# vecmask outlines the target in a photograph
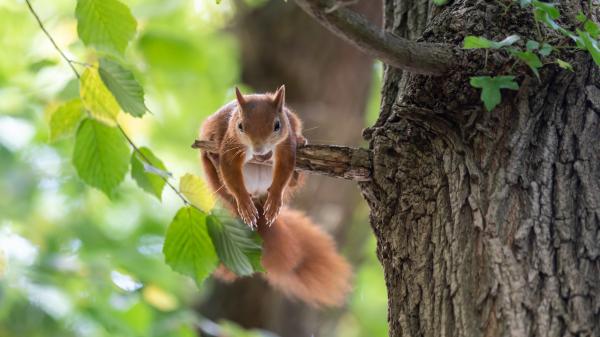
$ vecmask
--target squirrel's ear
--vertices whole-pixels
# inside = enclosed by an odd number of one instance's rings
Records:
[[[238,87],[236,85],[235,89],[236,97],[237,101],[240,106],[244,105],[246,103],[245,99],[241,93]]]
[[[276,92],[273,99],[273,102],[276,106],[278,110],[282,108],[284,104],[285,100],[285,85],[281,85]]]

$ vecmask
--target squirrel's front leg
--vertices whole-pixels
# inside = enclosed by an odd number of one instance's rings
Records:
[[[264,205],[264,214],[266,223],[270,225],[277,217],[282,205],[283,193],[293,173],[295,166],[296,143],[291,138],[277,145],[275,149],[273,177],[272,183],[268,190],[268,194],[267,199]]]
[[[221,159],[219,164],[222,178],[225,185],[229,191],[234,197],[237,204],[238,213],[242,220],[253,229],[257,227],[257,220],[259,215],[252,199],[245,186],[242,169],[245,161],[245,151],[237,151],[234,149],[223,149]]]

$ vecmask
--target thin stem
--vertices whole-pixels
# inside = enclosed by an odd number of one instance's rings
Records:
[[[543,38],[539,24],[540,23],[536,20],[535,19],[535,23],[537,39],[539,41],[541,41]]]
[[[68,62],[74,64],[75,64],[86,67],[90,67],[90,68],[94,67],[93,65],[85,62],[81,62],[76,60],[69,59]]]
[[[514,3],[512,0],[509,4],[509,5],[506,6],[505,9],[503,13],[504,16],[507,15],[508,12],[511,8]]]
[[[67,57],[65,53],[61,49],[54,40],[41,21],[39,17],[31,5],[30,0],[25,0],[29,10],[35,18],[39,25],[41,29],[52,43],[54,47],[61,56],[67,63],[71,68],[74,73],[79,80],[80,76],[79,72],[75,69],[74,64],[76,64],[88,67],[93,67],[90,64],[73,60]],[[140,151],[138,147],[127,134],[121,126],[117,124],[118,128],[127,141],[133,149],[148,165],[152,165],[149,159]],[[186,205],[190,205],[195,208],[201,210],[190,203],[180,191],[174,186],[171,183],[168,179],[160,175],[159,175],[164,182],[171,188],[182,201]]]
[[[516,65],[517,65],[518,61],[519,60],[515,60],[511,66],[508,72],[511,73],[512,73],[513,70]]]
[[[138,147],[127,134],[119,123],[117,126],[120,131],[135,152],[141,156],[141,157],[147,164],[152,165],[149,159],[142,153]],[[172,185],[170,181],[165,176],[158,175],[176,194],[180,198],[185,205],[191,205],[191,204],[176,187]]]
[[[25,0],[26,3],[30,11],[36,20],[41,29],[48,38],[53,45],[56,50],[58,51],[61,56],[68,64],[74,73],[77,78],[81,78],[79,73],[75,68],[72,62],[60,48],[44,26],[41,20],[34,9],[33,8],[29,0]]]

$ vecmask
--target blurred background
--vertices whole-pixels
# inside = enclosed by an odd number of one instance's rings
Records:
[[[286,299],[268,287],[260,277],[243,279],[227,286],[210,279],[199,288],[191,280],[172,271],[164,262],[161,249],[166,227],[181,204],[171,190],[164,192],[162,202],[138,189],[129,176],[112,199],[80,182],[71,162],[73,139],[48,143],[47,113],[59,103],[78,96],[78,82],[39,28],[22,0],[0,0],[0,221],[0,337],[133,336],[386,336],[387,299],[382,271],[375,255],[375,243],[368,222],[368,210],[354,183],[311,175],[294,202],[335,237],[341,250],[355,267],[354,289],[345,308],[316,310]],[[138,33],[126,56],[146,90],[146,102],[152,112],[139,120],[121,113],[120,122],[139,145],[150,145],[176,178],[187,172],[201,173],[196,150],[189,148],[203,119],[233,98],[233,85],[240,85],[244,92],[274,91],[281,83],[286,85],[287,103],[304,119],[305,135],[311,143],[361,145],[361,129],[373,122],[378,114],[381,67],[318,26],[292,2],[280,0],[197,0],[124,0],[138,21]],[[74,60],[88,61],[88,53],[76,35],[75,0],[31,1],[55,41]],[[370,0],[361,2],[355,7],[374,22],[380,22],[381,2]]]

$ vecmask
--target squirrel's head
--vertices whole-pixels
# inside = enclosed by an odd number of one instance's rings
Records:
[[[237,113],[233,117],[235,131],[238,135],[240,140],[256,155],[262,156],[267,154],[274,149],[275,146],[287,137],[290,127],[288,118],[284,111],[285,97],[285,86],[283,85],[273,94],[265,94],[243,95],[236,86],[236,97],[238,105]]]

